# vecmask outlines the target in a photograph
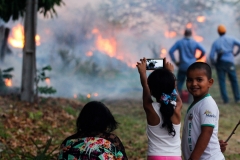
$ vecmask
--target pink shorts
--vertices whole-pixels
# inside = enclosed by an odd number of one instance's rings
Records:
[[[181,156],[148,156],[147,160],[182,160]]]

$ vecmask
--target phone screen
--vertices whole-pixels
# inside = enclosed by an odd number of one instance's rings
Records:
[[[164,59],[145,59],[147,60],[147,64],[146,69],[149,70],[154,70],[160,68],[164,68]]]

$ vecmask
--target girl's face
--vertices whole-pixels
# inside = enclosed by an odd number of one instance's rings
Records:
[[[187,75],[186,85],[188,90],[192,95],[194,99],[194,101],[198,101],[199,100],[208,93],[209,89],[212,85],[214,81],[213,80],[212,78],[210,79],[209,80],[206,74],[206,71],[202,69],[193,69],[195,70],[190,70]]]

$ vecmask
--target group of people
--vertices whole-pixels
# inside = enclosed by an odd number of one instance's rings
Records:
[[[199,58],[205,55],[205,51],[203,47],[190,38],[191,34],[191,30],[186,30],[184,39],[176,43],[170,51],[170,55],[179,68],[177,79],[174,74],[174,65],[165,60],[164,68],[156,69],[147,76],[146,69],[146,59],[144,58],[137,62],[137,66],[143,91],[142,97],[143,103],[143,108],[146,114],[146,132],[148,140],[147,160],[183,160],[197,160],[201,159],[214,160],[225,160],[223,153],[226,149],[227,144],[218,138],[219,109],[215,101],[209,93],[209,90],[214,83],[211,66],[207,63],[203,62],[196,62],[190,59],[194,57],[193,50],[199,49],[203,52]],[[118,123],[107,107],[102,103],[97,101],[93,101],[86,104],[80,112],[76,122],[76,133],[68,137],[62,142],[58,159],[61,160],[72,160],[76,159],[87,160],[127,160],[128,158],[123,144],[118,136],[111,132],[118,128]],[[232,76],[231,81],[236,82],[236,77],[235,68],[233,62],[232,49],[229,48],[239,44],[237,41],[224,35],[226,31],[224,26],[219,26],[218,31],[221,36],[213,45],[210,55],[212,62],[216,66],[220,85],[226,82],[221,82],[225,72]],[[185,117],[181,136],[181,117],[182,101],[179,93],[184,82],[186,76],[186,86],[189,92],[193,96],[193,101],[187,110]],[[187,62],[178,64],[174,58],[173,53],[178,48],[180,52],[180,61]],[[221,89],[224,102],[228,103],[228,98],[225,93],[225,89]],[[239,92],[234,90],[236,103],[239,100]],[[214,55],[220,53],[220,48],[222,55],[216,62]],[[188,48],[183,49],[183,46],[192,46]],[[236,88],[236,83],[231,86]],[[153,101],[152,97],[156,98]]]
[[[217,74],[220,91],[222,99],[225,104],[229,103],[229,98],[227,92],[225,75],[227,74],[229,78],[234,96],[235,103],[240,103],[240,94],[237,77],[235,64],[234,63],[234,56],[236,56],[240,53],[240,41],[236,40],[236,39],[226,35],[226,29],[224,25],[219,25],[217,30],[220,37],[213,43],[210,53],[208,58],[211,64],[211,65],[215,66]],[[177,87],[181,95],[182,90],[186,77],[186,73],[187,69],[192,63],[206,55],[206,52],[202,45],[191,38],[192,34],[191,29],[186,29],[184,33],[184,38],[180,39],[173,45],[169,51],[169,54],[173,63],[175,63],[178,68],[177,78],[178,82]],[[179,52],[179,60],[175,59],[174,52],[178,50]],[[201,54],[198,58],[195,57],[196,50],[200,50]],[[234,48],[236,45],[239,49],[235,54],[234,52]]]

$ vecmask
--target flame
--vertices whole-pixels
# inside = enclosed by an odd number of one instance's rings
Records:
[[[12,32],[8,39],[8,43],[14,47],[17,48],[23,48],[24,46],[24,30],[22,25],[20,24],[16,25],[16,26],[12,28]],[[40,36],[38,35],[35,36],[36,45],[39,46],[40,44]]]
[[[92,51],[88,51],[85,55],[89,57],[90,57],[94,54],[93,53]]]
[[[195,56],[196,58],[200,57],[201,53],[201,51],[200,50],[196,50]],[[206,62],[206,56],[203,56],[201,59],[197,60],[197,62]]]
[[[87,98],[91,98],[91,94],[87,94],[86,98],[87,96]]]
[[[192,37],[198,42],[202,42],[204,40],[203,37],[195,35],[195,36]]]
[[[105,53],[111,57],[116,57],[116,40],[113,38],[108,39],[104,38],[103,38],[98,29],[93,29],[92,32],[93,34],[97,35],[96,43],[97,47],[98,50]],[[122,57],[117,57],[120,58]]]
[[[161,49],[160,53],[160,57],[163,58],[165,58],[167,53],[167,51],[164,47],[163,49]]]
[[[190,29],[191,27],[192,29],[192,23],[188,23],[186,26],[186,28]]]
[[[77,94],[75,94],[72,96],[76,99],[77,98]]]
[[[164,35],[165,35],[166,38],[174,38],[176,36],[176,32],[172,31],[165,31]]]
[[[4,79],[5,84],[7,87],[11,87],[12,85],[12,80],[10,79]]]
[[[49,87],[50,85],[50,78],[46,78],[45,81],[46,82]]]
[[[205,19],[205,16],[198,16],[197,19],[197,21],[201,23],[205,21],[206,17]]]

